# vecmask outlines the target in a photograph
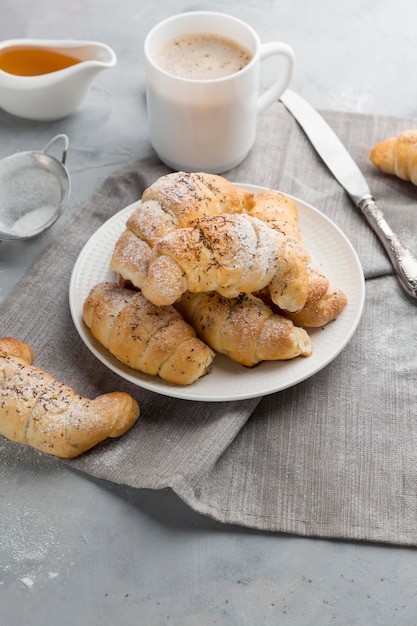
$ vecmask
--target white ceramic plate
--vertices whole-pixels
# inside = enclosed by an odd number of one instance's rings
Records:
[[[117,276],[108,268],[114,245],[125,226],[126,219],[138,204],[137,202],[120,211],[100,227],[84,246],[73,268],[69,292],[70,309],[76,329],[89,349],[102,363],[125,379],[141,387],[167,396],[197,401],[228,401],[262,396],[288,388],[312,376],[330,363],[344,348],[357,328],[363,309],[365,289],[362,269],[358,258],[351,244],[336,225],[316,209],[294,197],[298,207],[300,228],[306,245],[316,266],[322,269],[332,283],[343,289],[348,298],[348,304],[336,320],[323,328],[310,330],[314,352],[310,358],[299,357],[285,362],[263,362],[253,368],[246,368],[221,355],[216,355],[212,371],[191,385],[183,387],[168,383],[159,378],[137,372],[121,363],[96,341],[82,321],[83,303],[93,285],[103,281],[114,281]],[[257,193],[263,188],[246,184],[241,186]]]

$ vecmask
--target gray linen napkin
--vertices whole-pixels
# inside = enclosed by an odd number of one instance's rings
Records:
[[[113,390],[126,390],[136,397],[141,407],[141,419],[122,439],[106,441],[81,457],[61,462],[86,474],[131,487],[160,489],[168,486],[197,511],[221,521],[259,529],[305,535],[417,545],[417,419],[416,359],[413,340],[417,332],[416,305],[403,293],[376,238],[313,150],[299,127],[283,106],[277,103],[260,117],[256,145],[244,163],[227,174],[229,180],[273,187],[302,198],[330,217],[344,231],[357,251],[367,279],[365,311],[358,330],[344,351],[326,369],[292,388],[261,399],[215,403],[198,403],[161,396],[131,385],[97,362],[78,336],[68,310],[68,288],[72,268],[84,243],[106,219],[141,196],[143,189],[168,170],[154,157],[130,164],[109,176],[85,207],[62,230],[8,298],[0,305],[1,333],[27,341],[36,348],[36,364],[89,397]],[[331,112],[326,117],[363,170],[382,209],[405,243],[417,251],[417,189],[410,184],[378,173],[368,161],[368,150],[379,140],[415,125],[415,120]],[[21,456],[37,455],[40,463],[43,455],[0,438],[0,457],[3,464],[18,450]]]

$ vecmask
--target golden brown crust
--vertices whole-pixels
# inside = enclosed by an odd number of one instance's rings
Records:
[[[330,285],[326,276],[319,270],[310,264],[306,264],[309,278],[309,289],[306,303],[301,310],[294,312],[285,311],[276,306],[271,300],[268,293],[264,290],[257,295],[277,313],[285,316],[298,326],[309,328],[321,327],[334,320],[343,310],[347,303],[347,296],[340,288]]]
[[[144,191],[141,201],[126,221],[126,230],[116,243],[110,265],[111,269],[138,288],[142,289],[147,270],[148,259],[150,251],[162,239],[177,229],[194,227],[202,217],[233,213],[243,213],[253,204],[253,194],[235,186],[223,177],[211,174],[175,172],[159,179]],[[158,304],[170,303],[158,299],[153,301]]]
[[[306,265],[292,246],[284,246],[284,254],[280,256],[277,262],[276,271],[275,275],[268,285],[269,293],[273,303],[282,309],[289,311],[298,311],[305,305],[308,294],[308,275]]]
[[[298,209],[295,201],[280,192],[270,189],[266,189],[257,194],[252,205],[248,210],[249,214],[262,220],[271,228],[282,234],[283,237],[287,244],[292,246],[300,257],[305,262],[310,260],[310,256],[304,244],[302,236],[300,231],[298,219]]]
[[[340,288],[330,285],[325,295],[315,302],[313,301],[308,301],[304,308],[300,312],[294,313],[285,313],[288,318],[292,320],[295,324],[300,325],[306,328],[321,327],[334,320],[338,317],[345,307],[347,303],[347,296]]]
[[[118,238],[114,247],[110,264],[110,269],[123,276],[127,280],[131,281],[137,288],[141,288],[148,271],[148,264],[151,248],[149,244],[135,235],[131,230],[126,229]]]
[[[165,176],[161,177],[152,185],[145,190],[142,196],[142,203],[151,200],[157,200],[164,211],[168,213],[179,228],[194,226],[200,217],[214,215],[222,213],[238,213],[250,205],[253,197],[252,193],[238,188],[223,177],[213,174],[176,172]]]
[[[246,366],[252,366],[264,360],[285,360],[301,356],[310,356],[312,352],[311,341],[305,330],[294,326],[290,320],[276,314],[259,299],[249,294],[243,294],[237,298],[224,298],[216,292],[196,294],[187,293],[174,305],[189,323],[195,328],[197,335],[213,349]]]
[[[32,364],[34,359],[34,352],[32,347],[28,344],[24,342],[11,337],[4,337],[0,339],[0,355],[4,355],[13,356],[19,358],[23,360],[29,364]]]
[[[276,190],[266,189],[257,194],[252,205],[248,210],[249,214],[258,218],[281,236],[282,240],[282,253],[278,262],[277,272],[268,287],[272,302],[281,309],[293,312],[299,310],[305,305],[308,291],[308,277],[307,264],[310,260],[310,256],[306,248],[300,231],[298,219],[298,209],[294,200]]]
[[[127,220],[126,225],[127,229],[136,235],[140,239],[146,242],[151,246],[155,245],[159,239],[178,227],[178,221],[166,211],[162,205],[156,200],[148,200],[148,201],[140,203]]]
[[[94,335],[116,358],[133,369],[152,375],[158,375],[168,382],[181,385],[190,384],[205,374],[209,369],[214,357],[212,350],[196,337],[194,329],[182,319],[181,315],[171,306],[157,307],[145,298],[141,292],[127,289],[115,283],[106,282],[95,285],[90,291],[83,305],[83,319]]]
[[[204,330],[204,336],[211,347],[243,363],[251,363],[268,359],[269,340],[274,333],[278,336],[282,358],[290,358],[298,351],[303,354],[312,348],[304,329],[296,328],[323,325],[338,315],[346,304],[346,295],[339,289],[330,286],[327,277],[314,267],[300,231],[297,204],[293,199],[272,189],[266,189],[256,195],[232,184],[221,176],[178,172],[161,178],[144,192],[141,205],[127,223],[128,230],[148,244],[151,250],[146,258],[147,275],[138,267],[138,279],[134,275],[135,261],[112,265],[125,283],[140,288],[144,297],[157,306],[175,305],[179,309],[185,300],[191,309],[203,302],[218,303],[208,312],[207,306],[203,310],[209,321]],[[255,325],[249,322],[256,307],[245,309],[247,302],[243,294],[260,295],[268,307],[285,319],[280,326],[266,318],[258,337],[258,354],[253,353]],[[229,328],[224,340],[215,334],[229,324],[230,306],[240,297],[240,309],[235,302],[233,318],[240,321]],[[192,318],[194,327],[201,333],[199,323]],[[284,337],[290,337],[286,353]],[[245,328],[245,335],[239,337],[240,327]],[[232,300],[228,304],[219,305],[225,299]],[[263,315],[258,307],[259,324]]]
[[[179,228],[164,237],[153,247],[148,264],[148,275],[141,285],[144,296],[158,306],[172,304],[187,291],[195,293],[215,291],[226,297],[236,297],[241,293],[250,293],[263,288],[272,282],[271,296],[276,304],[291,311],[298,310],[305,304],[308,286],[307,274],[303,263],[293,249],[282,245],[282,237],[258,218],[243,214],[220,214],[199,219],[195,228]]]
[[[300,281],[299,288],[299,293],[303,293],[303,289],[307,289],[306,299],[298,309],[286,306],[284,298],[279,299],[274,294],[274,290],[279,289],[280,285],[276,286],[273,282],[269,285],[269,298],[263,290],[262,294],[263,298],[273,309],[291,319],[297,326],[310,327],[322,326],[337,317],[346,305],[347,299],[342,290],[329,284],[327,277],[311,263],[310,255],[304,243],[298,223],[298,212],[296,204],[292,199],[274,190],[265,190],[256,196],[255,201],[250,213],[264,220],[268,225],[281,233],[287,246],[284,258],[290,256],[291,252],[303,262],[305,269],[305,276],[300,271],[293,275],[290,266],[287,270],[287,282],[296,286],[296,280]],[[284,266],[281,273],[285,274]]]
[[[2,338],[0,342],[0,434],[16,442],[30,446],[48,454],[64,458],[76,457],[108,437],[119,437],[131,427],[139,415],[139,408],[133,397],[123,392],[115,392],[99,396],[93,400],[81,397],[70,387],[58,381],[50,374],[32,365],[31,357],[34,353],[29,345],[10,338]]]
[[[384,140],[375,145],[370,152],[369,157],[372,163],[379,169],[385,173],[393,175],[417,185],[417,129],[411,129],[402,132],[396,137],[392,137]]]

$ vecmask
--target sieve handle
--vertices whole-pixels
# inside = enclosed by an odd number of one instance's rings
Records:
[[[64,140],[64,146],[62,155],[61,160],[62,164],[65,165],[67,153],[69,146],[69,140],[66,134],[58,134],[49,141],[46,145],[43,150],[43,152],[47,153],[54,143],[60,140]]]

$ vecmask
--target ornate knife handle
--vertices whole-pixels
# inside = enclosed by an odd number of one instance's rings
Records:
[[[374,199],[371,195],[367,195],[360,199],[357,205],[363,213],[367,221],[381,242],[390,259],[401,285],[408,295],[417,299],[417,257],[408,249],[402,244],[398,237],[392,230],[386,221],[383,213],[378,207]]]

